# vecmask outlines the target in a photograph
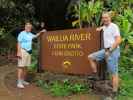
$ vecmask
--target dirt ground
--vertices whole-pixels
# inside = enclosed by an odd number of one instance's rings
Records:
[[[3,75],[3,78],[0,79],[0,90],[1,88],[0,95],[0,100],[9,100],[10,97],[10,100],[107,100],[102,98],[105,98],[105,96],[102,96],[102,94],[97,93],[98,92],[97,90],[96,93],[96,94],[79,94],[66,97],[54,97],[48,94],[44,93],[41,89],[42,88],[36,87],[37,86],[33,83],[31,82],[32,78],[30,79],[31,83],[32,84],[28,86],[24,89],[18,89],[16,86],[16,62],[7,61],[7,59],[5,59],[2,57],[0,57],[0,70],[1,78]],[[53,77],[49,75],[51,74],[46,73],[44,77],[48,80],[48,78]],[[67,76],[61,75],[63,76],[59,77],[59,75],[53,76],[57,77],[62,78],[62,79]],[[37,76],[33,76],[36,77],[40,77],[38,74]],[[78,77],[74,77],[74,79],[76,78]],[[105,87],[105,86],[106,85],[102,86]],[[70,77],[69,75],[68,77]],[[1,85],[2,83],[3,85]],[[98,88],[97,86],[96,88]],[[100,91],[102,90],[98,90]],[[4,89],[3,87],[4,86]]]
[[[38,87],[36,87],[36,85],[34,83],[29,86],[28,86],[24,89],[20,89],[16,88],[16,75],[15,73],[11,73],[7,75],[5,79],[5,84],[7,87],[10,93],[18,98],[18,100],[101,100],[101,97],[98,95],[90,94],[86,94],[76,95],[65,97],[54,97],[45,93]]]

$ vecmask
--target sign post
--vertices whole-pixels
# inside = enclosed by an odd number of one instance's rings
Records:
[[[92,73],[92,70],[88,59],[88,55],[100,49],[101,45],[100,38],[100,33],[95,31],[97,30],[94,28],[87,28],[85,29],[76,29],[64,30],[52,31],[44,33],[41,38],[40,57],[40,62],[42,69],[58,73],[78,74],[83,75],[88,75]]]

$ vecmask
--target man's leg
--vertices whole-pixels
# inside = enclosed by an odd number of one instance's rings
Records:
[[[114,50],[108,59],[107,62],[108,70],[112,75],[112,84],[113,92],[117,92],[119,87],[119,81],[118,68],[118,63],[120,55],[119,50],[120,49],[116,49],[115,52]]]
[[[103,48],[102,50],[95,52],[89,55],[88,58],[90,62],[90,64],[94,73],[98,72],[97,71],[97,68],[96,61],[102,61],[104,59],[105,55],[105,50]]]
[[[115,59],[111,58],[110,61],[107,62],[108,66],[108,69],[109,71],[112,75],[111,74],[112,78],[112,84],[113,92],[117,92],[119,87],[119,79],[118,70],[118,66],[114,63],[116,62]],[[117,61],[117,63],[118,63],[118,62]]]
[[[17,71],[18,73],[18,78],[17,87],[20,88],[24,88],[23,84],[24,76],[24,68],[22,67],[18,67]]]
[[[24,68],[22,67],[20,67],[16,70],[18,70],[18,80],[23,80],[24,78]]]
[[[22,81],[24,85],[29,85],[30,83],[26,81],[27,77],[27,69],[26,68],[28,67],[24,68],[24,77],[23,81]]]
[[[97,68],[96,61],[92,59],[89,59],[90,63],[93,73],[97,73]]]
[[[116,73],[116,75],[112,75],[112,80],[113,92],[117,92],[119,87],[119,77]]]
[[[20,88],[24,88],[24,86],[23,82],[25,78],[25,72],[24,71],[26,66],[25,65],[27,64],[25,64],[27,60],[26,58],[26,54],[24,50],[21,50],[22,55],[21,59],[18,59],[18,67],[17,71],[18,73],[18,78],[17,87]]]
[[[26,81],[27,77],[27,70],[28,66],[32,65],[31,64],[31,55],[29,53],[25,52],[25,63],[26,67],[24,69],[24,77],[23,84],[25,85],[29,85],[30,83]]]
[[[26,80],[27,76],[27,72],[25,67],[24,69],[24,80]]]
[[[89,61],[93,72],[93,75],[91,76],[94,76],[91,78],[88,79],[95,79],[93,78],[95,76],[97,77],[96,79],[98,79],[98,75],[96,74],[98,74],[97,71],[97,66],[96,61],[100,61],[104,59],[105,55],[105,50],[103,49],[99,51],[91,54],[88,56]]]

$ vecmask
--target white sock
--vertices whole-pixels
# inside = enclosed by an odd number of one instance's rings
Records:
[[[20,80],[16,81],[19,83],[17,84],[22,84],[23,80],[18,79]]]

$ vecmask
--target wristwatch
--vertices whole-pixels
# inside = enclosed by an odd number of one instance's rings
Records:
[[[109,49],[110,53],[111,52],[114,50],[111,46]]]

